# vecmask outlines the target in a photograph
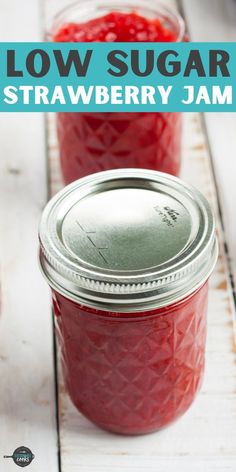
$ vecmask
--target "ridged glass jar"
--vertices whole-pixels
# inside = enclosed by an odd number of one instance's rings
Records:
[[[103,113],[99,112],[91,113],[61,112],[57,114],[57,126],[62,174],[66,184],[91,173],[118,168],[145,168],[162,171],[175,175],[179,174],[181,159],[182,122],[180,113],[160,112],[117,112]],[[120,0],[116,3],[109,0],[81,0],[63,10],[55,19],[49,39],[53,41],[104,41],[94,34],[95,27],[99,31],[107,25],[108,33],[106,41],[115,36],[114,31],[118,30],[118,21],[114,15],[119,15],[123,13],[130,15],[136,14],[140,15],[155,28],[153,21],[158,21],[156,28],[163,28],[153,41],[185,41],[185,28],[184,21],[177,12],[168,9],[157,1],[151,2],[147,0]],[[124,37],[125,26],[120,26],[115,40],[125,41],[151,41],[152,35],[145,35],[145,30],[149,25],[140,23],[142,30],[138,29],[138,18],[129,17],[130,28]],[[163,32],[171,32],[167,37],[163,36]],[[93,37],[89,32],[89,27],[93,32]],[[78,33],[78,25],[82,26]]]
[[[40,260],[42,271],[51,287],[57,334],[60,346],[65,382],[72,401],[82,414],[98,425],[113,432],[128,434],[139,434],[157,430],[172,422],[186,411],[193,401],[201,385],[204,369],[208,280],[217,259],[217,247],[213,216],[207,201],[198,191],[174,177],[154,171],[125,169],[100,173],[81,179],[65,188],[49,202],[43,214],[40,227]]]

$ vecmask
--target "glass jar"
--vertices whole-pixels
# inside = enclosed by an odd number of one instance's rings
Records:
[[[201,385],[204,369],[208,280],[217,259],[217,245],[213,217],[208,203],[198,191],[176,178],[169,175],[147,170],[125,169],[98,173],[79,180],[65,188],[49,202],[43,214],[40,226],[40,260],[42,271],[52,289],[52,293],[57,335],[59,341],[65,382],[72,401],[81,413],[101,427],[111,431],[126,434],[139,434],[157,430],[172,422],[186,411],[193,401]]]
[[[61,167],[64,180],[66,184],[94,172],[118,168],[146,168],[178,175],[180,169],[182,125],[180,113],[160,112],[115,112],[102,113],[98,112],[90,113],[62,112],[57,114],[57,125]],[[120,0],[116,3],[112,3],[108,0],[103,0],[101,4],[98,0],[81,0],[63,10],[55,19],[50,39],[56,41],[155,41],[183,41],[185,30],[184,22],[177,12],[168,9],[157,2],[151,5],[150,0]],[[127,32],[127,25],[120,25],[116,17],[123,14],[127,14],[130,27]],[[144,34],[148,27],[157,29],[157,35]],[[97,38],[107,24],[107,34]],[[144,23],[137,21],[141,14],[144,19]]]

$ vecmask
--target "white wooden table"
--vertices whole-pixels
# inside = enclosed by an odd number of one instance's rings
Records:
[[[37,267],[37,226],[42,209],[49,195],[55,192],[61,185],[53,116],[44,117],[40,114],[10,114],[0,114],[1,155],[0,160],[0,243],[1,294],[0,345],[0,472],[16,471],[16,466],[12,460],[3,459],[3,454],[11,454],[16,447],[26,445],[33,451],[36,457],[28,469],[37,472],[103,472],[112,470],[116,472],[142,471],[149,472],[236,472],[236,370],[235,309],[232,272],[236,277],[236,221],[234,210],[236,199],[236,114],[185,114],[184,151],[182,177],[197,186],[209,199],[215,212],[220,243],[220,257],[210,285],[206,374],[202,390],[190,411],[174,425],[159,433],[141,437],[129,438],[112,435],[97,428],[81,416],[70,403],[57,365],[49,293]],[[49,24],[54,13],[69,1],[65,0],[0,0],[0,41],[37,41],[42,39],[45,25]],[[232,0],[183,0],[178,4],[185,16],[193,40],[236,41],[236,2]],[[164,3],[175,4],[170,0],[163,0]]]

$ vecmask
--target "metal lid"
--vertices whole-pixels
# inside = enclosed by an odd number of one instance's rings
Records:
[[[106,310],[122,312],[143,310],[166,305],[177,301],[193,292],[209,277],[217,258],[217,246],[213,216],[208,203],[200,192],[178,179],[167,174],[141,169],[125,169],[97,173],[81,179],[66,187],[47,204],[42,216],[39,235],[41,244],[40,259],[42,269],[49,283],[54,289],[67,297],[80,303]]]

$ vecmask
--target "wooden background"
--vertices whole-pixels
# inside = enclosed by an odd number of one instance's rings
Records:
[[[160,433],[140,437],[128,438],[109,434],[97,428],[81,416],[69,402],[57,365],[53,334],[49,292],[37,266],[37,229],[40,215],[49,195],[59,189],[61,185],[53,114],[46,117],[37,113],[1,114],[0,119],[1,154],[0,161],[0,259],[1,307],[0,330],[0,472],[16,471],[16,466],[11,459],[3,459],[3,454],[12,454],[15,448],[25,444],[34,452],[35,458],[29,469],[35,472],[121,472],[179,472],[236,472],[236,370],[235,309],[233,285],[236,263],[236,222],[235,213],[236,191],[236,115],[227,113],[185,114],[183,165],[182,177],[197,186],[209,199],[215,212],[220,243],[220,255],[216,271],[211,279],[208,321],[207,364],[205,379],[201,393],[192,407],[178,422]],[[58,9],[67,4],[67,0],[0,0],[0,41],[38,41],[42,39],[45,29]],[[180,8],[186,19],[191,38],[200,41],[236,41],[236,2],[232,0],[184,0],[178,2],[163,0]]]

